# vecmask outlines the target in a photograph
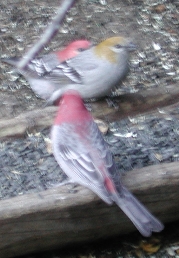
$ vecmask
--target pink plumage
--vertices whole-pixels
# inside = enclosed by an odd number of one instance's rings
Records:
[[[91,42],[90,42],[87,40],[78,40],[74,41],[68,45],[68,46],[61,50],[55,52],[55,53],[58,57],[60,62],[63,62],[78,55],[81,52],[89,48],[90,46],[91,48]]]

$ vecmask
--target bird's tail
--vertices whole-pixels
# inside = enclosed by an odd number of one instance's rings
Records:
[[[155,232],[159,232],[163,230],[164,226],[161,222],[150,213],[125,187],[122,188],[121,196],[120,197],[118,193],[113,195],[113,200],[122,210],[128,217],[133,223],[139,231],[143,236],[148,237],[151,235],[152,231]]]
[[[8,58],[1,58],[1,60],[2,62],[7,63],[11,65],[16,66],[20,59],[21,58],[15,57],[12,57]]]

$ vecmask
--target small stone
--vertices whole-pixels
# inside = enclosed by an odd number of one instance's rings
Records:
[[[99,129],[101,133],[105,135],[107,132],[109,128],[108,124],[103,121],[99,119],[96,119],[94,120],[96,124],[97,124]]]
[[[151,9],[155,12],[160,13],[161,13],[165,11],[166,9],[165,5],[164,4],[160,4],[155,6]]]

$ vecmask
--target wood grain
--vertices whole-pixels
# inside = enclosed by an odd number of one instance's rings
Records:
[[[104,99],[91,103],[92,113],[95,118],[99,118],[110,122],[119,120],[128,116],[132,116],[146,112],[156,112],[156,116],[158,116],[158,112],[157,108],[162,107],[169,105],[176,104],[179,98],[179,87],[176,87],[176,85],[170,85],[169,89],[158,88],[154,90],[142,91],[140,93],[123,95],[116,98],[114,98],[115,103],[117,108],[109,107],[107,103]],[[51,107],[45,107],[24,113],[23,114],[13,118],[0,121],[0,138],[14,137],[19,136],[23,136],[27,131],[31,132],[35,129],[36,130],[41,130],[52,125],[57,109],[58,108],[53,106]],[[171,109],[172,107],[167,108]]]
[[[66,186],[50,189],[43,192],[16,197],[9,199],[0,201],[0,257],[2,258],[47,250],[64,247],[70,244],[74,244],[92,241],[120,234],[128,233],[136,230],[130,221],[116,205],[108,206],[89,190],[79,186],[76,193],[70,193],[68,184]],[[179,162],[164,164],[147,167],[139,170],[134,170],[127,173],[123,180],[124,184],[148,207],[150,211],[165,223],[179,219],[179,190],[178,186],[179,182],[179,174],[178,172]]]

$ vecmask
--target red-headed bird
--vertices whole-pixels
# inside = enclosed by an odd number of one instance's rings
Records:
[[[116,203],[130,219],[143,236],[151,236],[152,231],[159,232],[164,228],[163,224],[148,211],[122,184],[111,153],[108,146],[98,128],[91,115],[86,108],[81,97],[78,92],[70,90],[66,92],[60,100],[58,112],[53,125],[51,133],[53,150],[54,155],[59,165],[69,178],[75,182],[89,188],[108,204]]]

